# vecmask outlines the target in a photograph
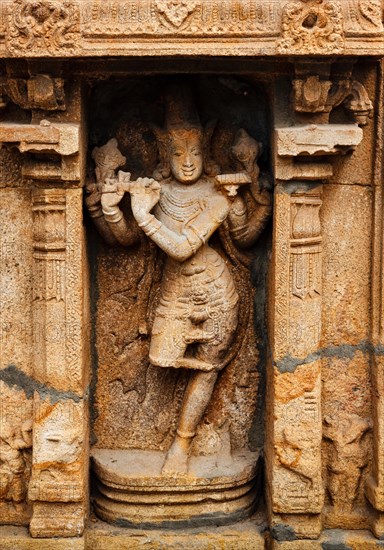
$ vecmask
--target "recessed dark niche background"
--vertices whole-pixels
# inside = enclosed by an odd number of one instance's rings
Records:
[[[88,218],[88,235],[91,275],[93,350],[92,441],[97,447],[167,450],[174,436],[177,419],[189,373],[175,369],[162,369],[151,366],[148,361],[149,334],[152,314],[158,298],[164,256],[144,238],[140,244],[130,248],[106,246]],[[245,446],[254,451],[262,449],[264,429],[265,366],[267,342],[266,319],[266,288],[271,236],[271,221],[247,258],[251,269],[241,276],[252,278],[253,288],[249,297],[256,305],[253,316],[256,338],[246,343],[250,355],[243,360],[252,363],[246,370],[229,365],[220,375],[212,401],[202,422],[202,440],[209,441],[213,450],[219,449],[221,434],[226,430],[230,432],[230,443],[233,449]],[[176,77],[167,75],[113,77],[93,85],[90,90],[88,116],[88,157],[87,182],[95,181],[94,166],[91,154],[94,147],[103,145],[113,137],[117,138],[120,151],[128,159],[122,170],[131,172],[133,178],[152,175],[157,163],[157,144],[150,125],[164,126],[164,91],[168,83]],[[235,170],[229,151],[237,130],[242,127],[263,146],[259,162],[265,186],[271,187],[270,152],[270,127],[268,92],[262,84],[254,83],[252,78],[210,75],[183,75],[193,90],[202,126],[215,119],[216,125],[212,140],[212,152],[223,173]],[[129,197],[124,197],[122,207],[131,223],[136,223],[129,211]],[[228,420],[221,413],[229,399],[232,405]],[[215,234],[210,241],[219,248],[220,236]],[[200,453],[198,440],[193,452]],[[236,383],[236,389],[230,390],[231,383]],[[148,321],[147,334],[143,325]]]

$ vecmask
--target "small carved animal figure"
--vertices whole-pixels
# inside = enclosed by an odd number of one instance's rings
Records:
[[[95,173],[96,175],[97,183],[104,183],[107,178],[114,178],[116,169],[125,165],[126,157],[123,156],[118,148],[118,143],[116,139],[112,138],[103,146],[93,148],[92,157],[96,165]]]
[[[31,433],[32,431],[32,423],[29,419],[19,427],[12,426],[6,422],[3,423],[0,435],[0,499],[12,501],[16,504],[20,503],[26,498],[27,486],[27,482],[30,467],[26,452],[32,445]]]
[[[369,419],[360,417],[354,414],[345,418],[337,419],[328,416],[324,418],[324,438],[332,442],[329,458],[328,470],[329,474],[328,488],[332,503],[337,510],[341,512],[351,512],[353,505],[358,493],[358,490],[363,468],[367,466],[368,462],[368,456],[366,447],[363,440],[363,435],[371,429],[371,423]]]
[[[292,425],[283,429],[283,436],[282,441],[275,445],[276,454],[282,466],[296,473],[304,480],[313,481],[319,473],[316,464],[313,460],[314,447],[314,443],[310,440],[303,439],[301,426]]]
[[[262,144],[250,136],[245,129],[239,129],[235,136],[234,144],[232,145],[231,152],[234,158],[245,168],[248,173],[252,173],[258,165],[255,162],[260,156],[262,152]]]

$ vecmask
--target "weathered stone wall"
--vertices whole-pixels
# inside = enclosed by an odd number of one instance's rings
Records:
[[[384,7],[381,0],[213,1],[114,0],[102,3],[91,0],[6,0],[0,4],[0,469],[0,524],[1,548],[97,548],[165,547],[283,548],[378,548],[384,535],[383,208],[383,105]],[[264,145],[258,161],[265,184],[274,191],[273,217],[243,268],[214,234],[210,244],[226,258],[242,300],[238,353],[221,375],[190,451],[201,473],[172,479],[151,475],[152,457],[135,453],[165,453],[172,444],[188,376],[186,372],[152,367],[147,358],[164,259],[145,236],[129,250],[104,244],[84,208],[84,187],[95,182],[93,151],[115,136],[134,179],[156,172],[158,148],[152,126],[164,123],[163,91],[174,74],[196,87],[202,125],[217,119],[211,155],[226,173],[239,170],[228,155],[240,128]],[[90,486],[89,465],[91,444],[96,452],[91,478],[111,505],[103,517],[119,525],[112,526],[93,516],[92,501],[101,516],[100,494]],[[97,452],[132,452],[103,462]],[[135,224],[127,197],[122,208],[131,225]],[[173,534],[175,516],[185,531]],[[222,528],[226,516],[239,523]],[[133,482],[128,457],[138,475]],[[155,524],[169,530],[150,533]]]

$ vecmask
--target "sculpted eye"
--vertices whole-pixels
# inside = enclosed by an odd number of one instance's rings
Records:
[[[195,150],[193,150],[192,153],[194,156],[199,156],[201,155],[201,151],[197,149]]]
[[[181,152],[183,151],[176,151],[172,154],[177,157],[181,157],[183,153]]]

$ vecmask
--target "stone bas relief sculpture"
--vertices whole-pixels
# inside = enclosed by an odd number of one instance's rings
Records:
[[[231,505],[234,513],[251,506],[254,495],[250,495],[257,457],[253,452],[236,462],[231,455],[231,445],[227,422],[222,422],[219,451],[211,462],[191,456],[196,433],[210,403],[221,373],[239,352],[245,328],[241,308],[248,310],[249,304],[241,302],[230,264],[230,257],[223,252],[234,247],[240,250],[252,247],[271,214],[271,195],[260,183],[258,161],[262,146],[242,128],[237,129],[229,155],[235,170],[231,173],[223,173],[211,157],[211,142],[216,124],[201,125],[190,89],[180,83],[167,87],[165,128],[153,126],[158,148],[159,162],[152,175],[131,179],[131,173],[119,170],[127,164],[114,137],[93,151],[97,182],[88,186],[87,207],[99,231],[108,245],[122,245],[127,248],[126,253],[146,236],[165,256],[156,306],[149,299],[144,324],[151,325],[148,358],[152,367],[160,369],[181,369],[187,374],[181,404],[174,422],[173,438],[165,455],[154,452],[144,455],[138,451],[127,451],[136,462],[142,460],[153,472],[142,474],[144,481],[132,480],[136,475],[122,464],[128,455],[122,451],[94,450],[93,457],[102,497],[96,499],[96,509],[103,519],[112,520],[123,517],[130,523],[134,512],[111,502],[119,499],[113,491],[118,487],[127,492],[143,484],[148,488],[148,476],[156,480],[156,493],[161,502],[160,485],[169,490],[170,478],[178,485],[183,477],[181,492],[195,490],[194,500],[199,502],[198,516],[217,511],[202,504],[209,491],[222,493],[218,500],[234,500],[229,480],[238,492],[238,504]],[[133,219],[128,217],[120,207],[123,197],[129,194]],[[211,246],[210,239],[218,231],[224,247]],[[184,519],[180,510],[170,512],[177,518]],[[221,413],[225,417],[225,401]],[[203,447],[199,454],[207,455]],[[115,460],[122,465],[120,472]]]

